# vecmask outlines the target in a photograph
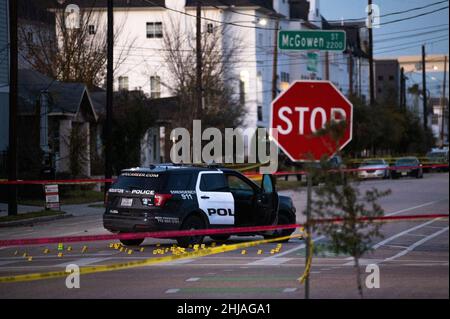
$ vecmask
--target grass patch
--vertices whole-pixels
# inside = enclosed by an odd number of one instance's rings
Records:
[[[27,213],[0,217],[0,223],[3,222],[15,221],[20,220],[24,220],[38,217],[53,216],[62,215],[66,213],[61,211],[42,210],[40,211],[33,212]]]
[[[104,194],[105,193],[91,190],[74,190],[66,192],[62,197],[60,194],[60,199],[61,205],[65,205],[82,204],[97,202],[104,200]],[[19,199],[18,203],[22,205],[38,206],[44,207],[45,203],[45,199]]]
[[[282,190],[297,189],[297,188],[306,186],[306,182],[294,180],[289,181],[283,180],[278,179],[276,182],[276,189],[278,190]]]

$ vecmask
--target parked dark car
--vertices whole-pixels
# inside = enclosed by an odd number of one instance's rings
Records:
[[[394,165],[392,172],[391,170],[391,175],[393,179],[397,179],[401,177],[410,177],[423,178],[423,172],[422,165],[419,160],[415,157],[405,157],[397,160]]]

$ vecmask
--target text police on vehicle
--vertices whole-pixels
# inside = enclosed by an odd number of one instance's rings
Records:
[[[260,187],[239,172],[229,169],[162,164],[152,166],[148,168],[136,168],[123,170],[117,180],[108,191],[105,201],[106,210],[103,219],[104,227],[112,232],[136,232],[166,230],[183,230],[245,226],[253,226],[287,224],[295,224],[295,208],[290,198],[278,195],[271,175],[263,175]],[[177,237],[179,245],[185,245],[201,243],[204,236]],[[288,229],[270,232],[258,233],[267,237],[290,235],[294,230]],[[144,239],[122,240],[125,245],[140,245]],[[230,235],[222,234],[210,237],[216,240],[227,240]]]

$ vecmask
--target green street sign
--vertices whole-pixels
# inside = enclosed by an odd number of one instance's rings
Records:
[[[346,47],[346,35],[345,31],[339,30],[310,30],[288,31],[282,30],[278,32],[278,48],[281,50],[306,50],[329,51],[344,51]]]
[[[318,72],[318,54],[314,52],[308,52],[307,55],[307,71],[312,72]]]

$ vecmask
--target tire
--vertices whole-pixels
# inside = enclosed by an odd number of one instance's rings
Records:
[[[205,229],[207,228],[203,219],[198,216],[192,215],[188,217],[187,217],[185,221],[183,223],[181,227],[181,230],[186,230]],[[201,236],[178,237],[177,240],[178,244],[182,247],[186,247],[190,245],[201,244],[203,241],[204,235],[199,235]]]
[[[281,229],[283,230],[278,230],[274,231],[274,233],[270,235],[264,235],[265,240],[266,239],[273,239],[273,238],[289,236],[294,232],[294,229]],[[288,213],[280,213],[278,217],[278,224],[276,225],[285,225],[294,223],[296,222],[291,222],[287,214]],[[289,240],[290,239],[287,239],[283,240],[278,242],[288,242]]]
[[[144,238],[140,238],[142,239],[127,239],[129,240],[124,239],[120,239],[120,241],[123,245],[128,246],[139,246],[144,240]]]
[[[213,240],[218,241],[226,241],[232,236],[227,234],[226,234],[220,235],[212,235],[210,236]]]

